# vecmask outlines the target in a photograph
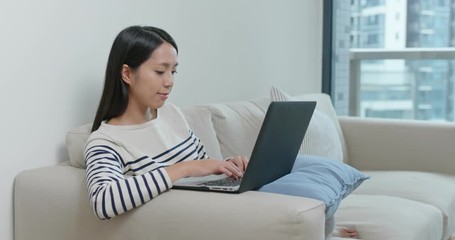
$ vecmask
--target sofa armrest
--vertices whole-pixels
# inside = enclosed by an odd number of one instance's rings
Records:
[[[340,123],[347,146],[349,155],[349,164],[361,170],[402,170],[435,172],[451,174],[455,173],[455,147],[452,145],[455,138],[455,124],[451,123],[441,123],[406,120],[367,119],[355,117],[339,117]]]
[[[250,191],[240,194],[234,194],[173,190],[167,192],[138,208],[109,220],[100,220],[95,217],[90,207],[84,179],[85,170],[67,166],[56,166],[30,170],[21,173],[16,177],[15,186],[15,236],[17,240],[32,239],[149,239],[306,239],[310,240],[324,239],[325,208],[322,202],[306,198]]]

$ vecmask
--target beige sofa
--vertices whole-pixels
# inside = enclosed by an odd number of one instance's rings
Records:
[[[70,160],[66,164],[25,171],[17,175],[14,188],[15,240],[35,239],[187,239],[300,239],[315,240],[324,239],[325,206],[322,202],[307,198],[251,191],[241,194],[230,194],[172,190],[162,194],[150,202],[130,212],[106,221],[98,220],[90,208],[85,184],[82,151],[90,126],[84,125],[70,131],[67,135],[67,144]],[[317,113],[311,123],[300,153],[325,156],[348,163],[371,177],[349,196],[343,200],[336,214],[337,225],[357,228],[362,239],[374,240],[379,239],[398,240],[455,239],[455,148],[452,143],[455,138],[455,124],[337,117],[328,96],[323,94],[302,95],[294,99],[318,101]],[[249,155],[253,145],[270,98],[263,98],[220,104],[211,104],[183,109],[192,129],[204,141],[208,154],[218,159],[230,155]]]

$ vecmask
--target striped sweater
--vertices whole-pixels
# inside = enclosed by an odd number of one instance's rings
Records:
[[[172,104],[166,104],[158,110],[157,118],[140,125],[118,126],[102,123],[99,129],[91,134],[85,146],[86,178],[91,205],[97,217],[101,219],[109,219],[143,204],[172,187],[172,183],[164,167],[183,161],[208,158],[203,146],[198,138],[194,135],[180,110]]]

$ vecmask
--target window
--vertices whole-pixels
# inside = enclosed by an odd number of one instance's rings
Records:
[[[330,41],[331,47],[324,45],[323,62],[323,92],[330,94],[338,114],[366,117],[400,118],[433,121],[455,121],[455,26],[455,9],[451,5],[452,1],[442,0],[338,0],[335,4],[330,0],[325,0],[324,5],[328,4],[333,8],[323,14],[333,14],[330,19],[346,19],[347,21],[330,22],[329,26],[332,32]],[[336,11],[340,7],[350,5],[349,11]]]
[[[384,0],[362,0],[361,3],[362,6],[369,7],[379,6],[383,4],[384,2]]]
[[[367,35],[366,36],[366,40],[365,44],[369,45],[373,45],[378,44],[379,35],[377,34],[369,34]]]
[[[440,7],[444,7],[447,6],[447,0],[439,0],[438,3]]]
[[[370,15],[368,18],[367,24],[370,25],[375,25],[379,24],[379,15]]]

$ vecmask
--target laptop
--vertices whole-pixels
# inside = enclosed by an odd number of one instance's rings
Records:
[[[282,102],[271,102],[268,108],[251,155],[248,166],[242,178],[236,180],[225,175],[213,175],[202,177],[193,177],[183,178],[177,181],[173,185],[173,189],[180,189],[223,192],[240,193],[250,190],[257,189],[287,174],[291,171],[301,145],[315,108],[317,102],[311,101],[287,101]]]

